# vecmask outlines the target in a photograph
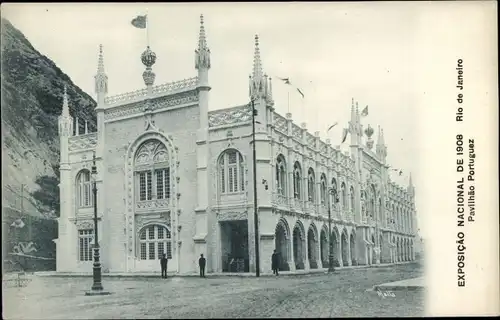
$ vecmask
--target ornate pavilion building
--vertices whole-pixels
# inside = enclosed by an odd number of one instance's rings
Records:
[[[281,270],[328,268],[328,209],[331,208],[333,252],[336,266],[366,265],[414,260],[413,244],[416,233],[415,191],[411,181],[405,189],[390,181],[383,131],[379,129],[374,151],[373,129],[369,125],[363,130],[357,103],[351,104],[350,135],[350,153],[343,153],[328,140],[322,142],[318,132],[311,134],[304,123],[300,126],[292,122],[290,113],[283,116],[275,112],[271,80],[263,71],[257,35],[255,39],[254,65],[249,81],[250,96],[258,113],[255,126],[256,160],[252,155],[252,110],[249,104],[209,112],[211,53],[207,44],[202,16],[195,62],[197,77],[155,86],[153,67],[157,55],[148,47],[142,54],[144,89],[115,96],[107,96],[108,78],[105,72],[101,46],[95,79],[97,132],[80,131],[69,111],[68,100],[65,91],[62,114],[59,118],[60,150],[60,187],[61,211],[57,243],[57,272],[92,271],[93,201],[90,171],[94,152],[97,164],[99,235],[103,272],[143,272],[160,270],[158,260],[164,252],[169,256],[169,272],[190,273],[196,272],[198,256],[202,253],[207,256],[207,272],[255,272],[253,189],[253,161],[256,161],[261,272],[271,272],[271,255],[274,249],[281,253]]]

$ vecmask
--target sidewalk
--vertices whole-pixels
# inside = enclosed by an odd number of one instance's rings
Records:
[[[392,282],[386,283],[379,285],[374,286],[372,290],[379,291],[386,291],[409,290],[420,290],[425,289],[425,285],[424,278],[423,277],[419,277],[417,278],[407,279],[399,281]]]
[[[102,273],[102,277],[137,278],[155,278],[161,276],[161,272],[116,272]],[[43,272],[38,272],[32,273],[36,276],[45,277],[92,277],[92,272],[66,272],[47,271]],[[294,276],[314,274],[324,274],[328,272],[328,268],[322,268],[318,269],[301,270],[291,271],[281,271],[278,276]],[[356,266],[336,267],[335,269],[335,273],[340,271],[356,269],[371,268],[379,268],[393,266],[403,264],[410,264],[415,262],[401,262],[399,263],[389,264],[367,265]],[[255,277],[255,272],[241,273],[220,272],[212,273],[206,272],[206,277]],[[169,273],[168,277],[199,277],[199,273],[194,272],[192,273]],[[261,272],[260,277],[271,277],[276,276],[270,271],[266,272]]]

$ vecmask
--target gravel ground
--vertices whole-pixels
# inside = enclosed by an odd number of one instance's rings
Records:
[[[422,291],[394,291],[394,295],[382,296],[372,291],[367,290],[378,284],[423,276],[423,268],[417,264],[407,264],[388,267],[342,270],[330,275],[324,274],[254,278],[250,277],[209,277],[205,279],[176,277],[167,279],[141,278],[103,278],[103,286],[113,294],[106,296],[85,296],[84,292],[89,289],[92,283],[92,278],[34,277],[26,287],[20,288],[11,287],[3,289],[3,319],[55,319],[182,318],[252,318],[285,317],[297,318],[338,317],[418,317],[424,315],[424,296]]]

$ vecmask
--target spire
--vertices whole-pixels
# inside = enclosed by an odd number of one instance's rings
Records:
[[[79,134],[79,119],[77,115],[76,119],[75,130],[75,136],[78,136]]]
[[[409,180],[409,186],[412,187],[413,187],[412,176],[411,172],[410,171]]]
[[[255,49],[254,54],[253,73],[253,78],[256,79],[262,77],[262,64],[260,55],[259,42],[259,36],[255,34]]]
[[[249,78],[250,78],[250,97],[253,99],[257,99],[261,98],[266,99],[268,94],[268,89],[269,91],[267,77],[263,72],[259,46],[259,36],[255,34],[255,46],[253,66],[253,71]]]
[[[84,130],[85,134],[88,134],[88,122],[89,121],[85,120],[85,125]]]
[[[382,128],[381,130],[380,139],[380,144],[385,146],[384,132]]]
[[[205,29],[204,24],[204,19],[203,15],[200,15],[200,27],[198,44],[198,48],[195,52],[195,68],[199,70],[202,69],[208,69],[211,67],[210,56],[210,50],[207,45]]]
[[[99,50],[98,65],[97,72],[95,76],[95,91],[97,95],[98,100],[98,104],[100,104],[104,103],[104,98],[108,91],[108,78],[105,72],[104,68],[103,51],[103,47],[101,43],[99,46]]]
[[[65,84],[64,88],[63,101],[62,114],[60,114],[64,117],[70,117],[69,108],[68,98],[67,93],[67,88]]]
[[[380,126],[378,126],[378,135],[376,149],[376,153],[381,161],[384,163],[385,163],[387,154],[387,148],[385,145],[383,133],[383,129],[380,128]]]

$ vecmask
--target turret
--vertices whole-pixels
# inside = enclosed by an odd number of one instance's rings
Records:
[[[68,152],[68,140],[73,134],[73,116],[72,118],[69,111],[69,107],[67,91],[66,85],[64,88],[63,101],[62,112],[58,119],[59,126],[60,146],[61,163],[69,163]]]
[[[385,144],[383,129],[379,128],[381,127],[379,125],[378,132],[378,137],[376,147],[376,154],[383,164],[384,163],[386,162],[387,152],[387,148]]]
[[[195,67],[198,71],[198,89],[200,113],[200,129],[204,129],[208,130],[208,106],[209,92],[211,88],[209,84],[209,80],[208,73],[211,66],[211,61],[210,57],[211,55],[210,50],[207,44],[205,29],[204,24],[204,19],[203,15],[200,15],[200,26],[198,43],[198,47],[195,51]]]
[[[95,76],[95,90],[97,97],[97,107],[101,109],[104,105],[104,100],[107,94],[108,90],[108,78],[104,70],[103,52],[102,47],[102,43],[99,47],[99,51],[98,66],[97,72]]]
[[[252,73],[249,77],[249,95],[251,100],[254,101],[255,108],[257,111],[256,122],[257,120],[256,131],[266,131],[266,118],[267,106],[273,106],[272,95],[272,86],[269,85],[270,81],[267,75],[263,71],[259,45],[259,39],[258,35],[255,35],[255,43],[253,67]]]
[[[415,195],[415,190],[412,180],[412,176],[410,172],[409,181],[409,186],[408,184],[407,191],[410,196],[411,196],[412,199],[412,201]]]

